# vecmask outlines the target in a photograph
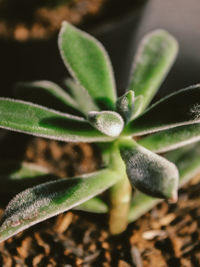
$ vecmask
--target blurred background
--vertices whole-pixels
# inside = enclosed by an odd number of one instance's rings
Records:
[[[111,57],[116,77],[119,94],[122,94],[127,84],[132,60],[138,44],[145,33],[157,28],[162,28],[167,30],[176,37],[180,46],[180,51],[177,60],[159,92],[158,97],[162,96],[173,91],[200,82],[200,58],[200,0],[170,0],[166,1],[154,0],[75,0],[59,0],[55,1],[47,0],[28,1],[22,0],[0,0],[0,96],[8,96],[12,95],[12,88],[16,81],[23,81],[45,79],[61,83],[67,74],[67,72],[61,60],[57,47],[57,35],[62,20],[66,19],[96,36],[103,43]]]

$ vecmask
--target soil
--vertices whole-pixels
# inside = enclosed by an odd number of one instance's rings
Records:
[[[179,199],[177,204],[169,205],[165,202],[161,203],[148,213],[134,223],[130,224],[125,232],[118,236],[110,236],[107,223],[107,215],[97,215],[75,211],[70,211],[48,220],[20,233],[16,236],[0,244],[0,266],[8,267],[15,266],[49,266],[68,266],[66,267],[75,266],[102,266],[107,267],[111,266],[126,267],[134,266],[139,267],[149,267],[200,266],[200,197],[199,193],[200,189],[200,175],[192,179],[186,186],[179,191]],[[18,153],[13,153],[13,158],[18,157],[21,146],[21,154],[28,162],[36,162],[51,169],[56,174],[62,177],[67,176],[76,175],[93,171],[101,166],[101,161],[98,149],[94,146],[81,143],[77,144],[49,141],[39,138],[30,138],[20,134],[11,134],[10,144],[14,151],[18,151]],[[0,155],[5,159],[9,156],[5,146],[1,150]],[[25,138],[28,143],[26,150],[23,151],[21,143]],[[5,205],[2,206],[1,213]]]
[[[119,16],[131,8],[136,7],[145,1],[143,0],[125,0],[122,5],[120,0],[63,0],[53,1],[57,4],[52,4],[52,1],[30,1],[27,5],[27,1],[21,0],[11,1],[13,0],[0,0],[0,37],[15,39],[19,41],[25,41],[28,39],[43,39],[48,38],[57,33],[63,20],[67,20],[75,25],[82,25],[82,27],[87,27],[87,25],[93,26],[103,20],[105,21],[113,17]]]

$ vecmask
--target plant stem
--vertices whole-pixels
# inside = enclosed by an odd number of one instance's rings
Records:
[[[104,144],[101,145],[103,160],[104,164],[110,168],[114,168],[112,169],[118,172],[117,173],[121,179],[114,184],[110,190],[110,213],[109,226],[111,234],[119,234],[125,230],[127,226],[128,222],[128,217],[131,199],[132,193],[132,188],[129,181],[127,176],[126,171],[125,165],[122,159],[119,151],[118,144],[114,142],[108,145]]]
[[[125,173],[122,179],[118,182],[112,187],[110,192],[111,202],[110,213],[109,226],[111,234],[119,234],[125,230],[127,226],[128,222],[128,216],[130,205],[132,189],[127,176],[126,173]]]

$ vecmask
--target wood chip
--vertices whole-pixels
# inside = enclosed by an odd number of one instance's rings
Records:
[[[150,231],[143,232],[142,237],[143,239],[148,240],[152,240],[156,238],[157,237],[165,237],[166,235],[166,231],[158,230],[148,230]]]
[[[118,267],[131,267],[131,265],[130,265],[126,262],[122,260],[119,260],[118,265]]]
[[[141,255],[138,249],[134,246],[132,246],[131,249],[131,255],[132,261],[135,267],[143,267]]]
[[[67,214],[63,214],[59,215],[59,217],[54,228],[55,228],[55,231],[59,234],[61,234],[65,232],[71,223],[72,222],[73,214],[70,212],[65,213]]]
[[[34,267],[38,266],[44,256],[43,254],[38,254],[40,255],[35,256],[33,260],[33,265]]]
[[[175,219],[176,215],[173,213],[169,213],[171,214],[168,214],[159,220],[160,226],[167,226],[168,225]]]
[[[41,237],[37,231],[34,235],[37,242],[39,246],[43,247],[46,255],[49,255],[50,251],[50,246],[45,242],[44,241]]]

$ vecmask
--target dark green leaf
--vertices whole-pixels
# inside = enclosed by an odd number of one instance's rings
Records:
[[[104,191],[118,181],[119,177],[117,172],[109,169],[105,169],[94,173],[80,177],[63,179],[47,183],[42,184],[24,191],[13,198],[8,205],[1,220],[0,235],[0,242],[19,232],[39,222],[75,207]]]
[[[144,98],[141,111],[145,109],[151,101],[165,77],[174,61],[177,54],[178,49],[178,45],[176,39],[167,32],[163,30],[155,30],[145,36],[141,42],[134,61],[133,70],[131,74],[131,80],[130,84],[129,89],[134,91],[136,96],[142,95]]]
[[[112,68],[109,58],[105,50],[101,44],[94,38],[88,34],[76,28],[70,24],[64,21],[59,36],[59,47],[63,61],[74,78],[76,80],[86,89],[94,100],[99,104],[104,103],[110,108],[114,109],[114,105],[116,98],[115,85]]]
[[[130,181],[132,185],[142,192],[154,197],[162,198],[166,198],[175,201],[177,198],[177,192],[178,180],[179,176],[175,165],[164,158],[140,146],[131,140],[126,140],[120,142],[120,152],[126,166],[126,171]]]
[[[193,177],[199,173],[200,171],[200,143],[196,144],[185,147],[166,153],[166,157],[176,165],[178,169],[180,174],[179,187],[183,185]],[[136,220],[141,216],[151,209],[158,203],[160,202],[160,200],[143,194],[138,192],[133,198],[129,214],[129,222],[132,222]]]
[[[153,105],[144,113],[140,117],[135,120],[130,122],[126,127],[124,131],[124,135],[142,135],[167,129],[177,127],[177,126],[188,125],[200,122],[200,86],[198,83],[197,85],[186,88],[172,94],[162,99]]]
[[[10,99],[0,98],[0,127],[7,129],[21,132],[44,137],[57,140],[66,141],[79,142],[77,141],[90,142],[107,141],[111,139],[93,128],[87,121],[82,118],[58,112],[54,110],[48,109],[41,106],[26,102],[14,100]]]

